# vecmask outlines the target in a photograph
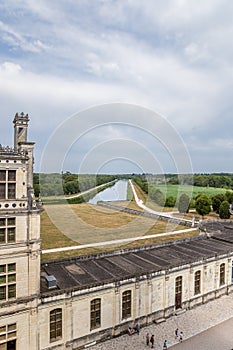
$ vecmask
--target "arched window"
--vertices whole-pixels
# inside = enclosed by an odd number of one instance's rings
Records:
[[[62,337],[62,309],[60,308],[58,308],[51,311],[50,312],[50,342],[56,341]]]
[[[182,307],[182,276],[178,276],[175,281],[175,308],[178,309]]]
[[[102,299],[98,298],[91,301],[90,310],[90,316],[91,322],[90,326],[92,330],[93,329],[101,326],[101,300]]]
[[[122,293],[122,319],[124,319],[130,317],[131,317],[131,290],[127,290]]]
[[[225,283],[225,263],[222,263],[220,266],[220,286],[224,285]]]
[[[197,295],[195,294],[200,294],[201,292],[201,271],[199,270],[195,272],[194,279],[194,294]]]

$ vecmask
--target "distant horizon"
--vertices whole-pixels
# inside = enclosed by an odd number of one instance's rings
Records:
[[[40,172],[34,171],[34,174],[60,174],[58,175],[67,174],[84,175],[121,175],[119,176],[128,175],[164,175],[162,176],[169,175],[233,175],[233,172],[204,172],[184,173],[160,173],[96,173],[77,173],[67,170],[66,171],[58,172],[49,172],[43,173],[45,172]]]

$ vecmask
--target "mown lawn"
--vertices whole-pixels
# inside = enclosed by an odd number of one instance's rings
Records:
[[[84,203],[78,204],[66,205],[48,205],[44,207],[45,209],[41,216],[41,228],[42,250],[69,246],[128,238],[132,238],[140,236],[154,234],[155,238],[143,241],[134,241],[125,247],[154,243],[161,241],[161,238],[156,238],[156,234],[166,232],[184,229],[184,226],[134,215]],[[90,248],[83,250],[72,250],[67,252],[48,254],[43,254],[41,259],[45,260],[63,257],[68,257],[83,254],[89,254],[101,251],[105,251],[119,248],[123,248],[122,243],[111,247],[94,248]],[[167,240],[180,238],[180,236],[176,235],[164,238]],[[182,234],[182,237],[186,237],[188,234]],[[193,232],[192,235],[197,234]]]
[[[220,193],[226,194],[227,189],[223,188],[205,187],[194,186],[186,185],[181,185],[164,184],[159,185],[156,185],[155,187],[163,192],[166,196],[166,197],[173,196],[175,199],[178,195],[178,198],[181,194],[185,193],[191,197],[195,197],[199,194],[204,194],[210,197]]]

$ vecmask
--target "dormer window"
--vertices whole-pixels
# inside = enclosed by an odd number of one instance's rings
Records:
[[[0,199],[15,199],[16,195],[16,170],[0,170]]]

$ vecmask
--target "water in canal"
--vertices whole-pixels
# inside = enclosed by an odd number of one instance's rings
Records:
[[[90,199],[88,203],[92,204],[96,204],[99,201],[115,201],[126,200],[127,198],[127,192],[128,180],[118,180],[113,186],[109,187],[95,195],[92,199]]]

